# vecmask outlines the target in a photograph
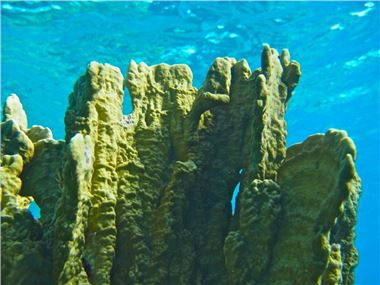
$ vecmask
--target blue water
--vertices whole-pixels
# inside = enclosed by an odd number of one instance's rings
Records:
[[[278,49],[288,47],[293,58],[301,62],[303,75],[286,116],[288,123],[288,145],[304,140],[308,135],[333,127],[347,130],[350,136],[354,139],[358,149],[357,169],[362,179],[363,189],[359,209],[359,218],[356,243],[360,253],[360,262],[356,272],[356,285],[380,284],[379,271],[379,106],[380,47],[379,2],[301,2],[226,2],[220,3],[182,2],[139,2],[8,2],[2,1],[1,5],[2,11],[2,62],[1,103],[11,91],[19,95],[29,116],[29,125],[40,124],[50,127],[58,140],[64,137],[63,118],[69,94],[75,81],[84,71],[88,62],[95,60],[117,65],[125,75],[129,60],[143,61],[150,65],[165,62],[170,64],[185,63],[191,66],[194,74],[194,86],[200,86],[214,57],[223,56],[248,59],[252,69],[259,66],[262,43],[267,43]],[[130,101],[125,99],[124,113],[131,111]]]

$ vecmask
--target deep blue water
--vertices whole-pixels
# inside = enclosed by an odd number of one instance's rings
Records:
[[[302,66],[302,79],[293,97],[286,117],[288,122],[288,145],[301,141],[313,133],[323,132],[332,127],[346,130],[356,143],[358,151],[357,168],[362,179],[363,189],[359,209],[356,244],[360,254],[360,262],[356,272],[356,285],[380,284],[379,271],[379,136],[380,19],[379,2],[221,2],[160,2],[38,2],[2,2],[1,4],[2,12],[1,84],[2,104],[10,92],[18,94],[28,114],[29,125],[40,124],[52,128],[55,138],[62,139],[64,135],[63,120],[69,94],[75,81],[85,70],[87,63],[93,60],[109,63],[120,67],[124,75],[130,60],[143,61],[150,65],[165,62],[170,64],[185,63],[191,66],[194,76],[194,86],[200,86],[210,65],[215,57],[224,56],[247,59],[253,69],[259,66],[262,43],[267,43],[278,49],[289,48],[293,59],[298,60]],[[124,106],[125,114],[131,110],[130,101],[126,98]]]

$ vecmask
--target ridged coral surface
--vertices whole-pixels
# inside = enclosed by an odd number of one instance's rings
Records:
[[[188,66],[159,64],[151,67],[131,61],[125,81],[118,68],[106,64],[90,63],[85,74],[79,78],[70,97],[65,117],[66,141],[55,141],[49,129],[39,126],[28,128],[26,115],[17,96],[13,93],[6,102],[1,130],[1,173],[2,285],[111,284],[306,284],[354,284],[353,272],[359,257],[354,246],[357,203],[360,191],[360,180],[354,168],[355,146],[344,131],[334,130],[311,136],[302,143],[286,148],[286,125],[284,114],[301,75],[299,63],[291,60],[287,49],[280,54],[268,46],[263,47],[261,67],[252,72],[245,60],[238,61],[230,58],[217,58],[211,66],[202,87],[197,90],[192,84],[192,72]],[[123,90],[126,85],[132,98],[133,114],[122,115]],[[38,221],[26,209],[33,199],[40,205],[42,216]],[[233,215],[230,201],[237,184],[240,190]]]

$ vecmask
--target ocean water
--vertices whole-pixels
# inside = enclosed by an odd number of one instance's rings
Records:
[[[165,62],[171,64],[184,62],[192,68],[195,86],[200,86],[213,59],[220,56],[227,56],[247,59],[252,69],[259,67],[262,44],[267,42],[276,49],[289,48],[293,59],[299,60],[302,67],[302,77],[290,104],[286,117],[288,124],[288,145],[304,140],[309,135],[332,128],[345,129],[354,140],[358,150],[357,169],[362,179],[363,188],[359,208],[356,244],[359,250],[360,261],[356,271],[356,285],[380,284],[379,271],[379,139],[380,23],[380,11],[378,2],[138,2],[49,2],[41,1],[13,2],[1,1],[1,104],[12,91],[19,96],[28,115],[29,125],[40,124],[51,128],[56,139],[64,138],[64,114],[74,82],[85,70],[88,63],[93,60],[118,66],[125,75],[130,59],[150,65]],[[123,113],[131,112],[130,101],[126,93]],[[38,216],[38,208],[34,204],[32,212]]]

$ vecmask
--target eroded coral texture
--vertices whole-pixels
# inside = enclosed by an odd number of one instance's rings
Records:
[[[360,191],[360,180],[354,168],[356,153],[354,144],[344,131],[332,130],[311,136],[302,143],[286,148],[286,126],[284,115],[293,92],[301,76],[300,65],[291,59],[287,49],[280,54],[268,46],[263,46],[261,67],[252,72],[245,60],[237,61],[231,58],[218,58],[212,63],[202,87],[198,89],[192,86],[192,73],[189,66],[160,64],[152,67],[131,61],[125,81],[119,69],[110,65],[92,62],[75,84],[65,116],[66,136],[64,141],[54,140],[50,130],[41,126],[28,127],[26,115],[17,96],[13,93],[5,103],[3,121],[1,125],[1,209],[2,250],[1,277],[3,285],[126,284],[243,284],[273,285],[354,284],[353,272],[359,257],[354,245],[357,203]],[[125,86],[133,102],[133,113],[123,116],[122,107]],[[41,219],[34,219],[27,208],[34,199],[41,209]],[[237,185],[239,191],[234,215],[231,210],[231,198]]]

